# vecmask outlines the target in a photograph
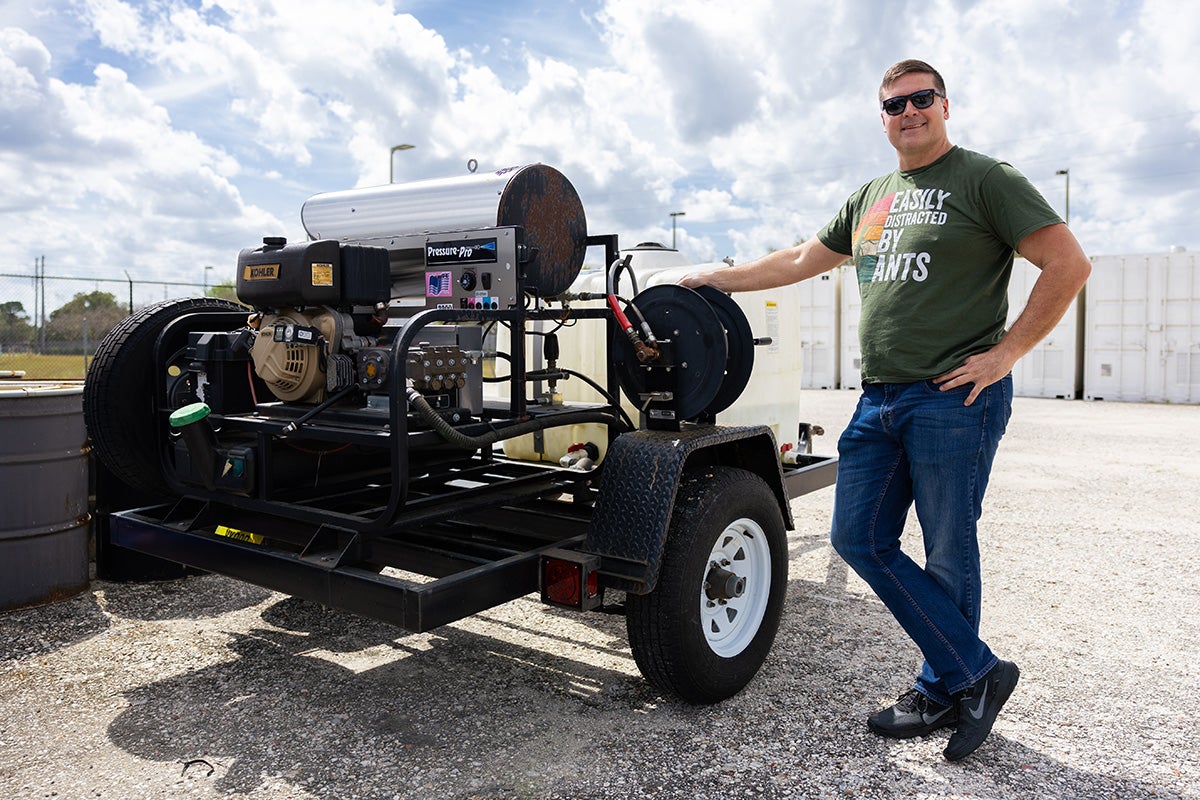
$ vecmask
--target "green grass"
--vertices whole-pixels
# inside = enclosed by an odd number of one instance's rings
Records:
[[[86,368],[92,357],[87,357],[86,364],[84,355],[45,355],[24,353],[0,355],[0,372],[9,371],[24,371],[24,380],[79,380],[85,378]]]

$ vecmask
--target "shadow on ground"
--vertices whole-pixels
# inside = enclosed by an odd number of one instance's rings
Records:
[[[890,797],[897,774],[904,773],[903,792],[933,797],[964,793],[990,797],[1037,798],[1095,797],[1178,798],[1162,788],[1074,768],[1000,735],[993,736],[976,757],[956,766],[939,759],[944,737],[894,743],[869,735],[862,718],[883,699],[893,697],[914,668],[912,651],[879,603],[847,592],[844,567],[832,558],[824,581],[790,581],[787,613],[773,655],[747,691],[725,703],[697,709],[660,696],[632,670],[620,617],[589,616],[597,631],[580,655],[577,642],[543,632],[542,623],[558,613],[525,599],[522,613],[487,618],[504,637],[448,626],[430,634],[406,634],[393,627],[288,597],[265,608],[261,626],[231,635],[230,660],[128,691],[129,707],[110,724],[109,738],[129,753],[160,764],[179,781],[211,783],[215,793],[250,793],[276,786],[302,788],[318,797],[475,798],[696,798],[730,793],[758,797]],[[816,539],[793,546],[793,558],[825,546]],[[246,600],[233,589],[233,606]]]
[[[100,634],[109,627],[110,622],[93,593],[86,592],[76,597],[51,605],[0,613],[0,661],[23,658],[35,658],[66,648]]]

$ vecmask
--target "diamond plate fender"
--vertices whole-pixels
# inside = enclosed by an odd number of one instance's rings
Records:
[[[724,427],[705,425],[678,432],[642,430],[622,435],[609,447],[604,460],[598,496],[588,535],[581,549],[602,556],[601,570],[606,586],[637,594],[649,593],[656,585],[664,545],[679,483],[686,472],[714,465],[737,466],[761,475],[776,495],[787,530],[794,528],[774,436],[768,426]]]

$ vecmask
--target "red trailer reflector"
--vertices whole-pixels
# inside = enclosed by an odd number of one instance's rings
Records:
[[[552,549],[542,554],[540,576],[542,603],[582,610],[590,610],[599,606],[602,599],[598,570],[599,558],[594,555],[559,549]]]
[[[543,575],[544,579],[544,588],[546,599],[554,603],[573,607],[577,607],[581,605],[582,594],[581,565],[555,559],[547,559],[544,563]]]

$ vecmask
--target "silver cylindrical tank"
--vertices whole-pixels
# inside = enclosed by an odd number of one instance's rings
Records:
[[[356,240],[518,225],[524,229],[526,243],[535,255],[525,268],[525,290],[549,297],[567,289],[582,268],[587,232],[583,208],[578,193],[567,179],[553,167],[537,164],[478,174],[325,193],[310,197],[301,208],[302,223],[310,236],[320,239]]]
[[[0,380],[0,611],[64,599],[84,591],[89,585],[88,556],[89,506],[86,434],[82,410],[83,382],[33,382]]]

